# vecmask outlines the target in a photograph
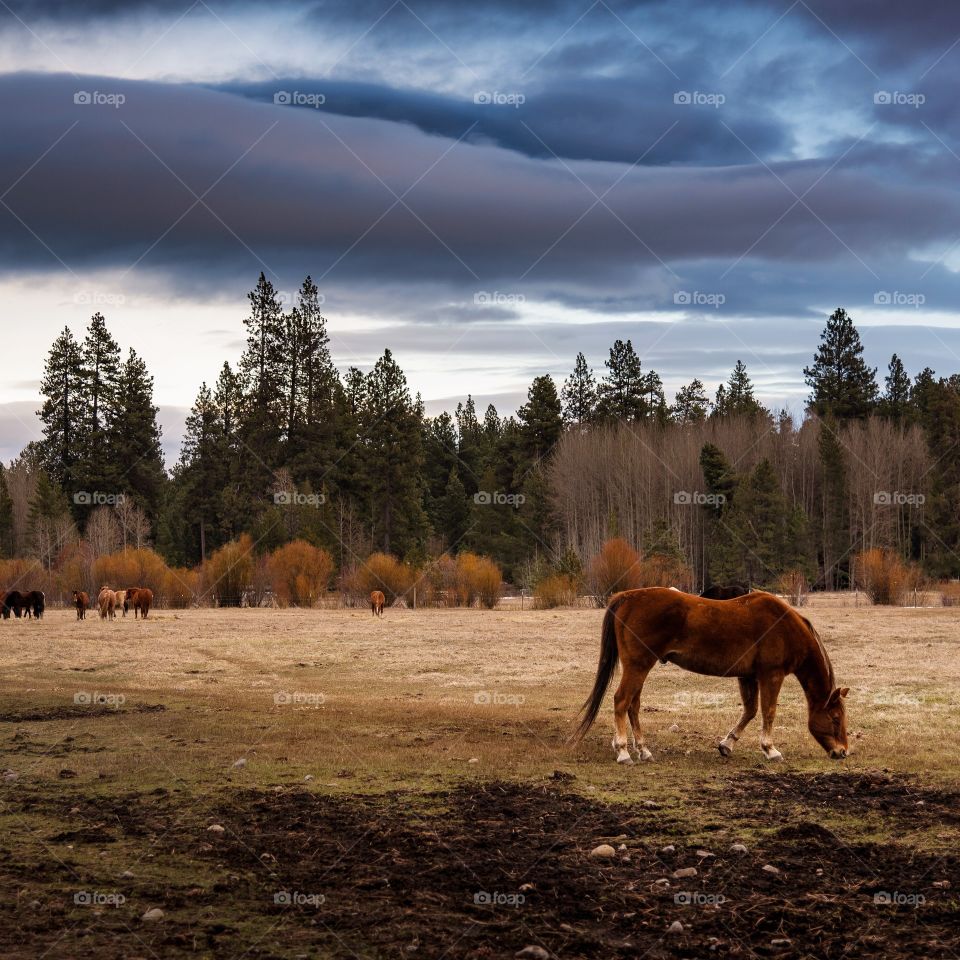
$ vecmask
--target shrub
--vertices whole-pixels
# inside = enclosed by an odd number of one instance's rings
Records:
[[[25,593],[34,590],[41,590],[45,593],[49,593],[51,588],[49,583],[50,577],[42,565],[36,559],[19,558],[0,560],[0,594],[4,595],[10,591],[15,590]]]
[[[550,609],[563,606],[572,606],[576,604],[579,584],[577,578],[569,574],[554,574],[541,580],[534,588],[534,604],[536,609]]]
[[[98,557],[93,564],[95,591],[106,585],[115,590],[122,590],[134,587],[145,587],[153,592],[159,606],[166,585],[169,569],[162,557],[150,548],[122,550]]]
[[[341,589],[350,602],[360,605],[367,603],[371,591],[378,590],[384,592],[386,604],[390,605],[399,597],[405,595],[412,587],[416,578],[416,572],[409,564],[401,562],[391,555],[379,551],[370,555],[363,564],[348,571],[341,579]]]
[[[693,581],[693,570],[681,560],[674,557],[662,554],[652,554],[641,559],[638,564],[633,579],[633,585],[639,587],[675,587],[681,590],[690,591]]]
[[[267,562],[267,571],[271,588],[278,603],[282,606],[298,606],[311,607],[326,593],[333,571],[334,563],[329,553],[302,540],[294,540],[273,552]]]
[[[195,602],[200,591],[201,576],[198,570],[192,570],[188,568],[170,568],[167,572],[162,593],[162,605],[175,609],[185,609]]]
[[[809,586],[806,575],[800,568],[793,568],[782,573],[776,581],[776,591],[786,597],[793,606],[800,607],[805,606],[808,600]]]
[[[218,606],[240,606],[242,599],[250,587],[254,571],[253,543],[249,534],[243,534],[237,540],[227,543],[212,554],[202,568],[202,581],[204,592],[214,598]]]
[[[640,556],[625,540],[618,538],[606,541],[599,554],[592,559],[588,567],[587,582],[596,600],[598,606],[605,606],[614,593],[639,586],[639,568]]]
[[[489,609],[495,608],[502,594],[502,574],[498,565],[486,557],[466,552],[458,555],[456,559],[458,590],[458,598],[462,605],[471,607],[477,602]]]
[[[944,581],[937,586],[940,593],[942,605],[946,607],[956,606],[960,605],[960,581]]]
[[[854,560],[854,574],[855,584],[865,591],[874,604],[883,605],[900,605],[908,594],[920,589],[923,583],[922,573],[918,567],[904,563],[900,556],[891,550],[875,548],[857,554]]]

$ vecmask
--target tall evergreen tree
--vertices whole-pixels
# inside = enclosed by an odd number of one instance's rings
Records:
[[[647,412],[647,384],[641,368],[641,362],[630,340],[625,341],[617,339],[610,351],[609,359],[605,362],[607,373],[601,381],[598,392],[597,415],[606,422],[625,421],[637,421],[643,419]]]
[[[879,403],[878,409],[881,415],[897,423],[902,423],[908,419],[910,411],[910,401],[911,381],[900,358],[895,352],[891,358],[885,380],[885,389]]]
[[[726,404],[726,414],[734,416],[743,416],[756,417],[766,413],[763,407],[755,398],[752,382],[742,361],[738,359],[727,383]]]
[[[820,422],[818,440],[819,453],[823,472],[821,499],[821,524],[820,539],[821,561],[825,589],[832,590],[847,586],[849,582],[849,533],[848,482],[845,452],[839,434],[840,426],[829,412]]]
[[[564,383],[561,392],[561,397],[563,408],[563,419],[566,424],[581,426],[591,422],[595,416],[597,400],[597,386],[593,371],[588,365],[583,353],[579,352],[576,358],[574,370]]]
[[[14,531],[13,518],[13,502],[7,482],[5,468],[0,463],[0,558],[8,558],[13,557],[14,553],[13,535]]]
[[[696,377],[691,383],[680,388],[675,395],[675,400],[670,412],[672,420],[684,424],[692,424],[699,423],[705,420],[709,414],[710,402],[706,394],[704,384]]]
[[[805,381],[812,390],[809,400],[810,409],[820,417],[830,414],[838,420],[865,418],[875,408],[877,397],[876,368],[869,368],[863,358],[863,348],[858,331],[844,309],[838,307],[828,320],[812,365],[804,368]]]
[[[143,361],[131,347],[128,357],[119,371],[113,394],[113,401],[104,426],[104,446],[108,469],[108,481],[113,490],[128,492],[146,510],[152,521],[156,522],[165,475],[161,446],[161,431],[157,419],[158,409],[153,402],[153,379],[149,374]]]
[[[52,346],[47,359],[41,386],[44,402],[38,415],[43,425],[43,440],[40,447],[43,466],[49,476],[68,490],[76,490],[76,474],[79,462],[83,455],[84,417],[82,352],[70,329],[65,327]]]
[[[528,390],[527,401],[517,412],[523,448],[522,455],[524,462],[523,470],[528,470],[550,454],[561,436],[563,423],[561,403],[552,377],[545,375],[535,378]]]

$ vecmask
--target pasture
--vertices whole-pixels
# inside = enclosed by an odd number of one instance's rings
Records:
[[[0,877],[0,936],[4,956],[233,957],[511,957],[525,948],[529,957],[955,956],[960,946],[960,812],[957,759],[960,724],[960,608],[855,608],[849,597],[826,596],[804,609],[822,634],[840,682],[852,688],[847,709],[852,756],[832,762],[806,731],[806,704],[794,677],[784,684],[774,735],[784,762],[762,760],[757,717],[728,759],[716,747],[741,713],[736,683],[657,665],[644,690],[641,718],[655,763],[618,767],[611,752],[611,693],[583,745],[565,745],[596,670],[602,610],[386,610],[381,620],[361,610],[154,610],[148,620],[77,621],[74,609],[48,609],[43,620],[0,623]],[[615,848],[610,858],[590,856],[600,843]]]

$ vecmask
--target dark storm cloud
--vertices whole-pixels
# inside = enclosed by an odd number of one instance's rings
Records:
[[[855,169],[855,153],[830,173],[826,161],[714,168],[671,167],[645,168],[602,163],[544,161],[488,146],[460,144],[400,124],[290,109],[191,87],[87,77],[81,81],[53,74],[0,77],[0,123],[15,133],[0,149],[0,182],[11,187],[0,210],[0,248],[6,270],[144,266],[169,270],[201,286],[264,268],[287,285],[309,272],[325,281],[444,285],[465,295],[495,288],[533,293],[552,288],[559,296],[601,298],[606,294],[664,300],[684,278],[679,263],[719,259],[727,268],[746,254],[753,260],[849,265],[952,237],[960,204],[952,188],[904,183]],[[73,103],[78,87],[88,94],[123,95],[122,106]],[[660,291],[650,290],[653,275],[660,275]]]
[[[651,165],[675,162],[707,162],[717,165],[751,162],[754,153],[764,156],[784,150],[791,142],[782,122],[770,116],[759,116],[756,108],[724,104],[724,109],[692,105],[684,107],[674,102],[675,94],[692,93],[699,85],[690,82],[684,91],[676,79],[658,70],[637,80],[603,77],[556,83],[545,90],[478,88],[472,101],[413,90],[402,90],[376,84],[304,77],[282,78],[266,82],[225,84],[216,88],[271,103],[278,92],[323,93],[323,113],[384,119],[412,124],[426,132],[452,138],[465,138],[470,142],[488,142],[535,157],[600,160]],[[490,103],[495,96],[516,97],[519,92],[524,101],[516,105]],[[316,113],[316,109],[306,104],[299,109]]]

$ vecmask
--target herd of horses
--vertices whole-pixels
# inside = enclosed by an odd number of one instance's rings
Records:
[[[578,742],[592,726],[619,663],[622,673],[614,698],[614,734],[612,745],[618,763],[633,764],[630,746],[642,762],[654,759],[645,744],[639,721],[641,693],[648,674],[657,663],[671,664],[702,675],[737,678],[743,709],[740,720],[717,745],[722,756],[730,756],[737,741],[760,707],[762,722],[760,745],[763,756],[770,761],[783,759],[771,736],[780,689],[786,677],[795,674],[807,699],[808,731],[833,760],[848,756],[845,701],[850,689],[837,686],[831,662],[816,628],[784,600],[772,594],[740,587],[714,588],[697,597],[670,587],[652,587],[625,591],[610,598],[602,625],[600,655],[593,689],[581,709],[582,719],[573,739]]]
[[[0,615],[4,619],[9,619],[12,613],[16,618],[22,617],[41,619],[45,610],[45,593],[36,590],[27,592],[12,590],[0,595]]]
[[[118,611],[122,611],[122,616],[126,616],[129,610],[133,608],[135,620],[139,615],[145,620],[153,603],[153,592],[148,588],[139,587],[115,591],[104,585],[97,596],[97,608],[101,619],[115,619]],[[83,591],[73,591],[73,603],[76,610],[77,620],[84,620],[90,605],[89,595]]]

